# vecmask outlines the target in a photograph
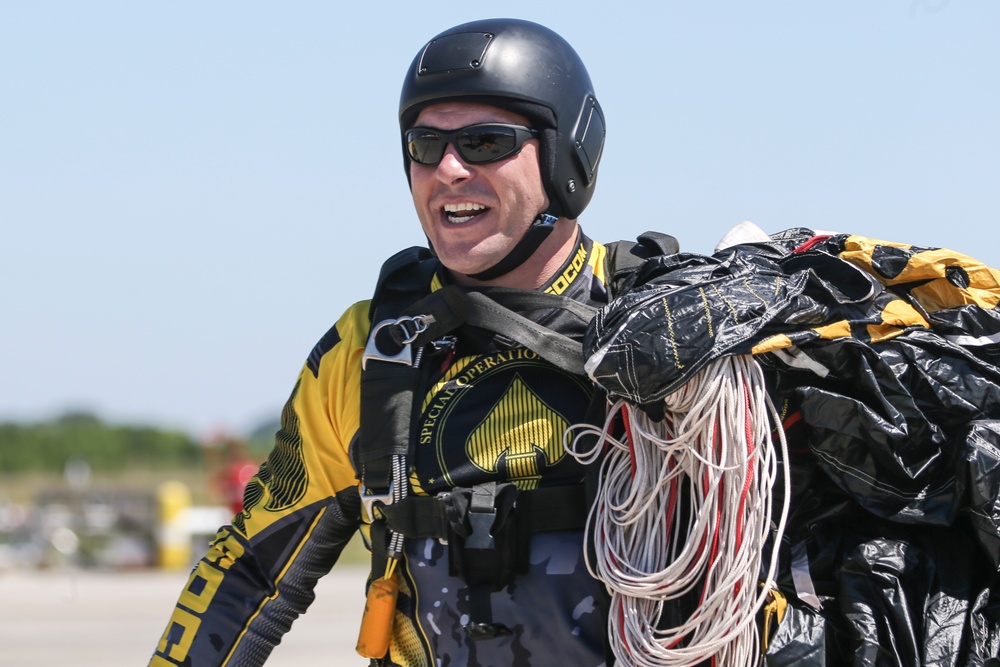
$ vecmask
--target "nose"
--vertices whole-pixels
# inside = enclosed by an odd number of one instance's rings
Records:
[[[464,181],[472,177],[474,173],[467,163],[460,157],[453,145],[449,143],[441,160],[437,166],[436,176],[443,183],[447,185],[455,185]]]

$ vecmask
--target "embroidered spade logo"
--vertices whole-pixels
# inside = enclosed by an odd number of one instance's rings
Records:
[[[550,408],[515,374],[510,385],[480,424],[474,430],[466,442],[466,454],[475,465],[486,472],[506,472],[506,478],[524,490],[537,488],[541,466],[556,464],[565,454],[561,439],[569,425],[560,415]]]

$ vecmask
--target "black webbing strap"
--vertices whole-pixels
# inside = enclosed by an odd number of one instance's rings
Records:
[[[370,306],[369,319],[373,324],[384,319],[387,313],[389,317],[397,317],[408,305],[425,295],[433,275],[439,264],[429,249],[415,246],[403,250],[392,256],[383,263],[376,285],[373,299]]]
[[[414,396],[420,382],[419,369],[388,363],[372,363],[363,371],[360,392],[361,401],[358,446],[354,462],[362,482],[374,494],[386,494],[390,485],[392,454],[406,453],[412,428],[412,413]],[[387,317],[398,318],[408,306],[425,294],[439,263],[429,249],[420,247],[410,247],[397,253],[385,261],[381,269],[368,316],[373,327]]]
[[[479,290],[486,294],[493,300],[511,310],[524,311],[551,309],[557,308],[572,314],[586,324],[594,317],[597,311],[595,307],[565,296],[542,292],[507,288],[494,287],[487,290]]]
[[[388,363],[369,363],[364,373],[364,381],[361,388],[361,401],[376,401],[376,409],[362,414],[361,433],[365,447],[361,454],[362,470],[365,476],[364,483],[370,488],[387,489],[389,485],[388,466],[384,472],[384,484],[369,476],[373,473],[370,463],[382,459],[389,460],[393,454],[406,454],[409,444],[414,395],[420,379],[420,368]]]
[[[483,292],[467,292],[466,318],[468,323],[509,337],[561,369],[577,375],[584,375],[584,362],[582,344],[536,323],[503,305]],[[550,302],[547,307],[557,307],[574,312],[580,304],[567,297],[532,292],[533,296],[519,295],[522,299],[543,300]],[[596,309],[590,308],[590,316],[596,315]]]
[[[637,241],[620,241],[607,244],[609,274],[607,279],[612,296],[616,296],[631,287],[637,270],[647,259],[663,255],[671,255],[679,252],[679,245],[675,237],[660,232],[648,231],[637,237]]]
[[[503,335],[519,343],[558,367],[579,375],[584,374],[582,344],[551,330],[512,310],[562,309],[588,321],[596,314],[596,309],[561,295],[507,289],[471,290],[456,286],[446,286],[430,294],[406,310],[407,315],[432,315],[436,320],[414,341],[414,345],[424,344],[454,330],[463,323]]]
[[[492,610],[491,597],[492,587],[487,584],[478,584],[467,587],[470,610],[469,621],[462,627],[470,641],[479,641],[512,635],[513,631],[504,624],[494,623]]]
[[[590,506],[588,502],[585,488],[577,483],[573,485],[545,488],[521,492],[518,498],[517,511],[527,515],[527,529],[531,532],[543,532],[563,530],[579,530],[585,527]]]
[[[430,294],[406,309],[406,316],[433,315],[434,321],[414,340],[413,345],[420,346],[449,333],[463,324],[479,327],[505,336],[519,343],[561,369],[583,375],[583,356],[581,344],[531,320],[515,310],[525,311],[547,309],[561,309],[587,322],[596,314],[597,309],[564,296],[539,292],[501,288],[479,289],[468,289],[457,286],[446,286]]]
[[[373,521],[370,525],[371,559],[371,581],[382,577],[386,570],[388,562],[389,538],[389,533],[385,521]]]
[[[515,512],[517,521],[526,521],[527,530],[531,532],[541,532],[576,529],[582,529],[586,524],[588,509],[585,487],[577,484],[524,491],[518,493]],[[389,528],[410,538],[424,538],[447,539],[449,523],[445,503],[437,496],[410,496],[390,505],[379,505],[379,509],[386,516]]]

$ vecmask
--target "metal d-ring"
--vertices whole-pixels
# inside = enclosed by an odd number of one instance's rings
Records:
[[[362,356],[362,370],[366,369],[367,362],[371,359],[413,366],[414,362],[411,344],[435,321],[433,315],[420,315],[416,316],[406,316],[395,319],[389,319],[381,321],[372,329]],[[386,353],[378,348],[377,335],[384,328],[389,326],[397,326],[401,328],[405,336],[402,340],[402,346],[397,353]]]

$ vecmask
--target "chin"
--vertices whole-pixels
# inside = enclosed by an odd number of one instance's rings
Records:
[[[467,275],[474,274],[489,268],[502,259],[503,253],[488,253],[476,252],[476,247],[468,250],[456,249],[452,251],[437,252],[438,257],[442,264],[450,271]]]
[[[453,274],[470,275],[475,274],[490,267],[469,264],[465,263],[447,262],[442,260],[442,263],[447,270]]]
[[[491,267],[493,263],[470,261],[469,257],[465,256],[455,259],[447,257],[442,257],[439,253],[438,257],[442,264],[449,272],[468,276],[478,273]]]

